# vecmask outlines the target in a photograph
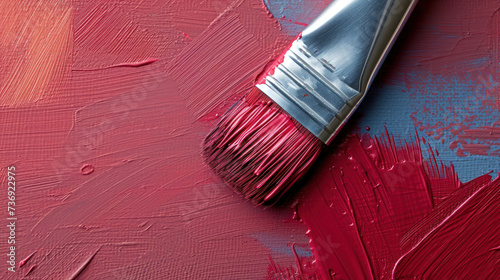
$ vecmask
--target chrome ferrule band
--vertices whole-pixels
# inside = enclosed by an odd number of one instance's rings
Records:
[[[324,143],[329,144],[359,105],[391,47],[416,4],[417,0],[334,0],[302,33],[285,53],[281,63],[257,87]]]

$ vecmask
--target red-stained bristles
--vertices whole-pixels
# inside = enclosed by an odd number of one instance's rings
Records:
[[[272,204],[279,200],[288,189],[305,174],[325,146],[322,142],[294,120],[285,112],[258,89],[254,87],[249,94],[232,107],[221,119],[214,130],[209,133],[205,140],[203,151],[207,162],[226,183],[242,194],[248,199],[257,204]]]

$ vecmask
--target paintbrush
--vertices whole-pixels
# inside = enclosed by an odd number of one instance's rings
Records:
[[[215,127],[205,138],[203,151],[206,161],[223,180],[246,198],[257,204],[272,204],[279,200],[310,168],[321,152],[339,132],[362,101],[382,63],[418,1],[404,0],[335,0],[297,37],[289,47],[258,79],[254,88],[223,115]]]

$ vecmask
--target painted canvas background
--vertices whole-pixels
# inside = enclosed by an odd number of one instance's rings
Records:
[[[87,1],[0,1],[0,180],[3,190],[1,212],[5,225],[1,227],[2,279],[200,279],[385,279],[410,277],[476,279],[498,279],[499,243],[499,182],[494,179],[500,170],[499,76],[500,4],[496,1],[421,1],[387,60],[366,100],[341,136],[284,205],[267,209],[249,204],[224,185],[203,162],[200,151],[203,138],[222,113],[251,87],[256,76],[330,1],[221,0],[217,1]],[[8,167],[15,166],[15,272],[8,271],[9,249]]]

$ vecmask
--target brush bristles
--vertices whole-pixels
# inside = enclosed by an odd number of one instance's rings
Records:
[[[305,174],[318,156],[325,145],[318,139],[294,120],[259,90],[255,87],[251,92],[228,111],[205,139],[203,152],[207,162],[224,181],[248,199],[257,204],[272,204],[279,200],[288,189]]]

